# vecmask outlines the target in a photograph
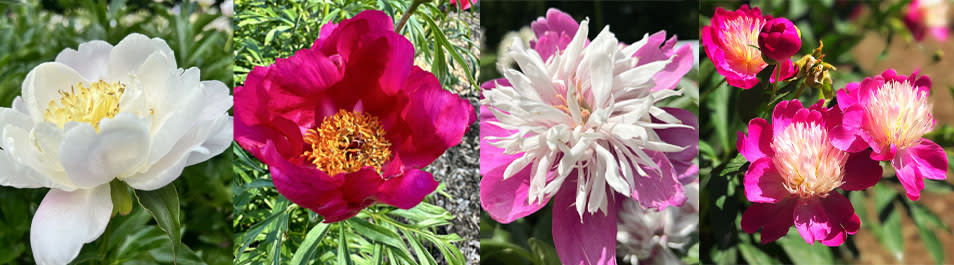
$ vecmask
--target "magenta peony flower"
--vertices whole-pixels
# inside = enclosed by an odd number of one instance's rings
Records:
[[[451,5],[455,7],[455,8],[459,6],[460,10],[465,10],[469,9],[472,5],[473,4],[474,4],[479,0],[450,0]]]
[[[921,136],[931,131],[937,125],[932,114],[933,107],[928,98],[930,93],[931,81],[927,76],[918,76],[917,72],[906,77],[897,74],[894,69],[889,69],[879,76],[869,77],[858,83],[848,83],[844,89],[838,91],[837,98],[839,107],[847,113],[853,113],[845,116],[845,127],[853,132],[838,143],[844,148],[857,150],[869,147],[873,150],[870,158],[882,161],[890,161],[896,172],[898,178],[905,188],[908,198],[917,201],[924,186],[923,178],[938,180],[945,180],[948,163],[947,157],[943,149],[937,144]]]
[[[692,53],[672,52],[674,39],[664,44],[665,34],[649,36],[631,45],[621,45],[607,26],[591,41],[587,40],[588,19],[578,25],[564,13],[551,8],[546,17],[533,24],[538,37],[529,49],[516,40],[508,51],[520,68],[504,71],[505,78],[485,83],[480,112],[481,142],[481,204],[491,217],[501,223],[508,223],[537,211],[552,200],[554,204],[552,232],[556,249],[563,264],[616,264],[616,213],[624,200],[635,200],[643,207],[658,210],[683,204],[686,200],[684,184],[695,178],[698,169],[691,162],[698,151],[698,137],[696,117],[690,111],[654,106],[660,100],[681,94],[668,83],[672,79],[678,81],[686,72],[667,72],[673,64],[681,65],[686,57],[692,63]],[[545,57],[539,54],[551,47],[553,52]],[[560,39],[570,35],[566,44]],[[563,32],[572,27],[573,33]]]
[[[474,109],[467,101],[442,89],[434,75],[413,65],[413,47],[406,38],[394,32],[391,18],[379,11],[364,11],[353,18],[323,26],[319,37],[310,49],[303,49],[287,59],[277,59],[275,63],[266,67],[257,67],[250,72],[244,86],[235,88],[236,105],[235,141],[268,166],[274,183],[279,192],[290,200],[323,216],[326,222],[335,222],[350,218],[369,205],[379,202],[405,209],[415,206],[438,185],[430,173],[421,170],[450,147],[459,143],[469,125],[475,121]]]
[[[946,0],[913,0],[908,6],[903,21],[917,41],[923,40],[926,35],[929,34],[939,41],[943,42],[947,39],[949,32],[948,26],[949,24],[947,13],[948,9],[948,4]]]
[[[853,234],[859,229],[860,221],[848,199],[833,189],[840,187],[845,190],[861,190],[877,184],[882,172],[878,162],[869,158],[870,150],[852,153],[836,148],[832,143],[833,134],[841,134],[842,112],[836,108],[824,108],[822,100],[806,109],[797,99],[781,102],[774,108],[771,124],[758,117],[749,122],[747,134],[738,133],[737,148],[750,164],[744,176],[745,196],[754,203],[743,214],[741,225],[744,232],[754,233],[761,228],[761,243],[772,242],[785,235],[793,224],[808,244],[818,241],[828,246],[840,246],[849,234]]]
[[[717,8],[709,26],[703,27],[701,31],[702,42],[705,47],[706,54],[715,65],[717,71],[726,78],[728,84],[739,88],[748,89],[753,87],[758,83],[757,74],[769,65],[763,60],[758,41],[760,32],[763,27],[772,17],[767,15],[763,16],[759,8],[755,7],[751,9],[746,5],[742,5],[737,11],[728,11],[721,8]],[[795,68],[790,59],[779,61],[772,75],[771,82],[775,82],[776,77],[783,79],[790,77],[796,73]]]
[[[758,45],[764,57],[766,57],[777,62],[790,60],[792,56],[798,52],[801,46],[800,31],[791,21],[785,18],[774,18],[766,22],[763,26],[759,34],[758,41]]]

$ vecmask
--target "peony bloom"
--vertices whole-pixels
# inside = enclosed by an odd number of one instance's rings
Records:
[[[759,49],[763,56],[775,61],[789,61],[799,50],[801,46],[800,31],[791,21],[785,18],[774,18],[766,22],[759,33],[758,42]]]
[[[948,8],[947,0],[913,0],[908,5],[903,21],[917,41],[923,40],[925,35],[929,34],[940,42],[946,41],[949,33],[949,23],[947,14]]]
[[[290,200],[323,216],[328,223],[350,218],[369,205],[379,202],[405,209],[413,208],[439,185],[431,174],[421,170],[451,147],[459,143],[469,125],[476,119],[473,106],[467,101],[443,89],[434,75],[413,65],[414,49],[406,38],[394,32],[391,18],[379,11],[365,11],[338,24],[325,24],[312,48],[300,50],[287,59],[277,59],[275,63],[266,67],[257,67],[250,72],[243,87],[235,88],[236,101],[244,102],[236,107],[236,142],[268,166],[274,183],[279,192]]]
[[[637,200],[641,206],[658,210],[684,204],[686,197],[682,181],[693,177],[691,162],[697,151],[698,138],[696,117],[686,110],[656,107],[654,103],[681,93],[670,89],[653,90],[658,84],[655,78],[662,74],[678,55],[664,55],[659,46],[649,48],[651,36],[626,47],[606,27],[587,45],[588,21],[583,20],[567,46],[545,59],[536,51],[515,40],[509,52],[521,69],[504,71],[507,82],[493,82],[491,90],[484,90],[481,105],[481,205],[497,222],[508,223],[531,214],[553,200],[553,235],[556,249],[563,264],[615,264],[617,211],[624,200]],[[638,55],[645,48],[646,54]]]
[[[617,239],[620,244],[620,252],[623,252],[623,259],[632,264],[684,264],[671,249],[686,250],[693,239],[699,223],[699,182],[693,182],[685,185],[688,198],[687,202],[678,208],[672,207],[658,212],[642,208],[637,202],[628,199],[624,202],[619,214]]]
[[[451,5],[455,7],[456,8],[460,8],[460,10],[465,10],[469,9],[472,5],[476,3],[479,0],[450,0]]]
[[[758,43],[760,31],[772,17],[767,15],[763,16],[759,8],[755,7],[751,9],[746,5],[742,5],[737,11],[728,11],[721,8],[717,8],[709,26],[702,27],[701,36],[707,56],[714,64],[718,72],[725,77],[729,85],[745,89],[753,88],[759,81],[756,75],[769,65],[763,59]],[[793,75],[795,71],[790,59],[780,60],[772,75],[771,82],[778,78],[785,79]],[[781,74],[777,69],[782,69]]]
[[[937,144],[922,136],[934,129],[936,123],[932,114],[933,107],[928,98],[930,93],[931,81],[927,76],[919,76],[916,72],[908,76],[897,75],[894,69],[889,69],[880,75],[866,78],[861,83],[849,83],[846,88],[838,91],[837,98],[839,105],[845,112],[845,126],[855,133],[839,143],[844,148],[857,150],[869,147],[873,150],[870,158],[881,161],[890,161],[896,172],[898,178],[905,188],[908,198],[918,201],[920,192],[924,187],[923,178],[938,180],[945,180],[948,163],[947,157],[943,149]]]
[[[30,236],[34,257],[38,264],[67,264],[75,258],[84,244],[94,241],[104,232],[113,210],[109,183],[117,179],[138,190],[156,190],[178,178],[184,167],[204,161],[224,151],[232,140],[232,119],[226,112],[233,105],[227,86],[218,81],[200,81],[200,70],[195,68],[178,69],[173,52],[164,40],[131,33],[115,46],[102,41],[93,41],[81,44],[78,50],[66,49],[59,53],[54,62],[40,64],[30,71],[22,85],[22,96],[15,99],[12,108],[0,108],[0,148],[0,171],[6,172],[0,178],[0,185],[22,188],[50,188],[33,217]]]
[[[851,153],[835,147],[832,139],[845,130],[841,128],[842,112],[836,108],[824,108],[822,100],[806,109],[797,99],[778,103],[773,111],[771,124],[759,117],[749,121],[747,134],[738,133],[737,149],[750,163],[744,177],[745,196],[754,203],[743,213],[741,224],[743,231],[753,234],[761,228],[761,243],[774,241],[785,235],[793,224],[808,244],[818,241],[828,246],[840,246],[849,234],[853,234],[859,229],[860,221],[848,199],[834,189],[839,187],[845,190],[861,190],[874,185],[880,179],[882,171],[878,162],[869,158],[870,151]]]

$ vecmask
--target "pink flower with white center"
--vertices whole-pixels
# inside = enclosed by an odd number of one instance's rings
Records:
[[[785,235],[793,224],[807,243],[812,244],[817,241],[828,246],[840,246],[849,234],[853,234],[859,229],[860,221],[848,199],[834,189],[839,188],[846,190],[861,190],[874,185],[881,177],[881,168],[877,161],[870,159],[868,150],[853,153],[842,150],[833,145],[833,135],[843,134],[842,113],[838,108],[824,108],[821,100],[806,110],[798,100],[780,102],[773,111],[772,124],[761,118],[754,119],[749,122],[747,135],[739,131],[738,150],[751,163],[744,177],[745,195],[753,204],[743,214],[741,225],[744,232],[754,233],[761,228],[761,243],[774,241]]]
[[[672,89],[654,89],[660,82],[658,78],[677,59],[677,54],[668,54],[648,37],[631,45],[621,45],[608,26],[587,44],[588,20],[582,20],[569,42],[544,59],[539,49],[543,42],[535,42],[536,49],[526,47],[519,41],[514,42],[509,52],[520,67],[503,72],[506,79],[487,84],[481,102],[481,205],[497,222],[508,223],[533,213],[553,200],[553,228],[554,244],[563,264],[616,264],[616,217],[623,200],[636,200],[643,207],[659,210],[684,204],[686,197],[683,183],[696,177],[690,174],[691,162],[698,150],[697,118],[689,111],[655,106],[656,102],[682,93]]]
[[[917,41],[922,41],[928,33],[937,40],[942,42],[946,41],[949,34],[948,24],[949,26],[948,15],[948,5],[947,0],[913,0],[908,6],[903,21]]]
[[[701,38],[707,55],[715,66],[717,71],[726,78],[727,83],[732,86],[747,89],[754,87],[759,81],[756,75],[769,65],[763,60],[762,53],[759,48],[759,33],[763,27],[773,16],[763,15],[760,9],[756,7],[751,9],[746,5],[742,5],[737,11],[728,11],[721,8],[717,8],[709,26],[702,27]],[[771,83],[779,77],[784,79],[796,74],[791,59],[781,60],[771,76]],[[778,69],[782,69],[782,73],[778,73]]]
[[[894,69],[889,69],[880,75],[866,78],[859,83],[850,83],[843,89],[838,92],[837,98],[840,108],[846,112],[844,126],[852,132],[839,140],[837,144],[850,151],[864,149],[870,147],[873,151],[870,158],[881,161],[890,161],[909,198],[917,201],[924,186],[924,178],[939,180],[945,179],[948,165],[947,157],[943,149],[937,144],[921,136],[931,131],[937,125],[932,114],[933,105],[929,100],[931,81],[927,76],[918,76],[917,71],[909,76],[898,75]]]

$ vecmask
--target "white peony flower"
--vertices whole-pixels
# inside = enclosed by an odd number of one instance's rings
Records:
[[[683,192],[671,173],[661,171],[671,169],[667,162],[667,169],[661,169],[657,161],[661,153],[682,151],[686,147],[674,145],[662,140],[655,130],[665,128],[692,128],[654,104],[668,97],[680,95],[678,91],[666,89],[651,91],[655,84],[653,78],[671,62],[672,58],[641,64],[633,55],[647,42],[647,38],[627,46],[621,44],[607,26],[589,43],[585,43],[588,32],[588,20],[583,20],[567,48],[544,61],[534,49],[526,48],[522,41],[513,41],[509,54],[518,64],[520,70],[508,69],[502,73],[513,86],[498,85],[493,89],[484,91],[482,105],[489,106],[498,121],[490,123],[515,133],[507,136],[487,136],[491,144],[503,149],[506,155],[524,154],[508,165],[502,178],[507,179],[527,167],[531,169],[528,204],[544,203],[558,191],[571,172],[577,171],[575,207],[580,216],[601,212],[606,216],[608,202],[614,199],[613,191],[648,204],[650,199],[659,208],[683,202],[674,194]],[[663,179],[678,186],[679,191],[661,191]]]
[[[686,203],[679,207],[671,207],[661,211],[657,211],[645,209],[636,202],[631,200],[624,202],[617,219],[618,228],[617,235],[617,240],[620,244],[618,253],[630,264],[646,263],[651,264],[685,264],[673,253],[672,249],[686,250],[693,239],[699,224],[699,199],[698,195],[699,183],[694,182],[686,185],[688,199]]]
[[[22,95],[14,100],[12,108],[0,108],[0,185],[22,188],[52,188],[40,204],[33,218],[30,236],[34,256],[38,264],[66,264],[75,258],[84,244],[93,241],[104,232],[113,209],[110,193],[110,181],[119,180],[138,190],[154,190],[165,186],[178,178],[184,167],[204,161],[224,151],[230,144],[232,137],[232,118],[226,113],[233,103],[228,88],[220,81],[201,81],[199,68],[179,69],[172,51],[163,39],[152,39],[140,34],[131,34],[114,46],[102,41],[93,41],[81,44],[78,50],[68,49],[62,51],[53,62],[43,63],[31,70],[22,84]]]

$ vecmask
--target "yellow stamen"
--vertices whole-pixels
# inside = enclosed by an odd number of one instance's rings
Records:
[[[325,118],[317,129],[308,129],[304,137],[304,142],[310,145],[312,150],[304,152],[304,157],[320,169],[332,176],[341,173],[350,173],[355,172],[366,166],[373,166],[380,174],[382,165],[390,159],[391,153],[390,148],[391,144],[385,137],[385,132],[381,127],[377,117],[365,114],[339,110],[335,115]]]
[[[48,121],[57,125],[62,128],[68,121],[85,122],[91,124],[98,133],[100,120],[107,118],[112,118],[119,113],[119,105],[121,97],[125,90],[126,86],[118,82],[110,83],[100,80],[87,87],[80,83],[70,88],[69,91],[62,90],[57,92],[60,94],[59,102],[55,99],[50,101],[45,113],[44,118]]]

